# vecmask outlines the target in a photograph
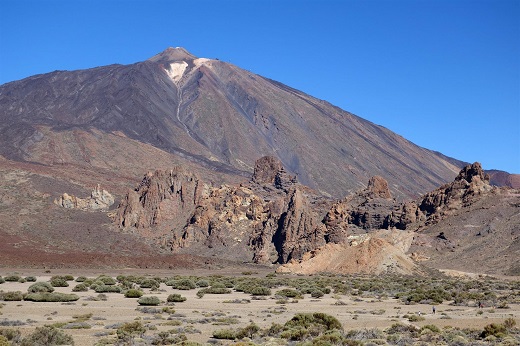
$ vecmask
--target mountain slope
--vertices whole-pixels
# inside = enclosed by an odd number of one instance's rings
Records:
[[[181,48],[170,48],[146,61],[130,65],[113,65],[78,71],[56,71],[0,86],[0,154],[12,160],[51,164],[79,165],[98,170],[97,156],[104,153],[78,147],[78,142],[63,140],[59,149],[49,141],[49,137],[69,138],[74,131],[80,131],[87,137],[99,133],[148,144],[187,162],[238,177],[245,177],[251,173],[255,160],[262,156],[271,155],[280,159],[289,172],[298,176],[299,181],[327,195],[341,197],[361,187],[372,175],[386,176],[393,194],[399,198],[418,195],[452,179],[459,169],[438,153],[419,147],[386,129],[280,83],[259,76],[222,61],[196,58]],[[62,156],[63,151],[74,152],[81,151],[81,155]],[[128,152],[130,161],[134,153]],[[137,153],[139,148],[129,148]],[[150,169],[158,168],[152,163]]]

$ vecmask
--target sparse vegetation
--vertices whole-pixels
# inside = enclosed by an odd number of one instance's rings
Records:
[[[116,280],[103,274],[93,279],[79,276],[73,289],[79,296],[56,291],[50,282],[27,281],[27,293],[12,291],[0,292],[0,297],[14,300],[10,307],[26,300],[72,304],[81,296],[82,302],[74,307],[74,311],[87,311],[73,316],[71,320],[58,319],[54,313],[47,314],[47,320],[55,330],[76,329],[97,330],[98,344],[190,344],[187,335],[201,332],[196,325],[206,325],[204,332],[215,339],[234,340],[235,345],[286,344],[311,345],[371,345],[446,344],[450,345],[479,344],[515,345],[520,341],[520,333],[513,315],[507,318],[503,317],[505,312],[517,313],[520,300],[520,283],[512,281],[504,282],[492,279],[478,280],[465,280],[446,278],[415,278],[403,276],[351,276],[317,275],[309,277],[270,276],[265,278],[248,275],[229,277],[214,275],[206,277],[178,276],[171,278],[128,276],[119,275]],[[98,332],[104,318],[96,317],[88,310],[89,302],[109,299],[111,307],[118,301],[105,293],[92,296],[81,292],[91,287],[99,292],[118,292],[129,298],[138,298],[135,320],[117,324],[103,332]],[[230,314],[233,305],[228,304],[221,310],[192,311],[200,317],[186,316],[184,309],[174,309],[174,303],[189,307],[191,297],[212,294],[231,294],[231,299],[223,297],[211,297],[211,302],[245,304],[260,299],[271,307],[255,312],[253,303],[247,324],[242,316]],[[330,310],[347,309],[347,319],[368,320],[371,316],[393,324],[389,327],[343,331],[340,320],[333,313],[311,312],[295,313],[292,318],[287,313],[295,309],[290,304],[303,301],[307,310],[311,306],[321,309],[325,307],[315,298],[325,301]],[[465,310],[458,305],[468,306],[474,319],[490,318],[488,324],[480,329],[441,327],[435,321],[439,319],[444,320]],[[3,331],[22,326],[34,332],[38,322],[25,319],[0,319],[0,336],[14,345],[21,345],[22,339],[11,332]],[[415,304],[432,304],[437,294],[442,291],[442,301],[435,319],[430,319],[431,306],[409,306]],[[182,295],[177,293],[168,294],[161,282],[175,289],[192,290],[201,284],[209,286]],[[273,315],[288,316],[284,324],[266,324]],[[396,306],[383,309],[375,304],[392,301]],[[221,329],[207,331],[208,326],[228,326]],[[486,308],[477,309],[479,301]],[[160,307],[161,299],[169,304]],[[496,312],[492,313],[491,304],[495,304]],[[143,283],[151,288],[139,288]],[[158,326],[176,328],[167,330]],[[65,275],[53,278],[65,279]],[[419,316],[419,311],[427,313]]]

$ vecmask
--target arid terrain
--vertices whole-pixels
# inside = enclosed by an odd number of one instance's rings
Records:
[[[74,273],[76,281],[68,281],[68,287],[56,287],[55,292],[76,294],[80,299],[70,302],[5,301],[0,303],[0,335],[7,329],[21,331],[20,338],[27,337],[38,327],[50,325],[73,337],[75,345],[172,344],[186,339],[201,344],[229,344],[244,337],[223,337],[222,330],[238,331],[252,325],[256,326],[246,338],[254,344],[286,344],[319,338],[322,332],[289,336],[274,330],[277,324],[281,328],[297,314],[321,312],[336,318],[340,324],[338,333],[346,340],[335,344],[357,341],[361,344],[397,345],[418,342],[424,344],[489,344],[514,345],[520,342],[520,331],[510,324],[520,319],[520,281],[503,281],[487,277],[439,277],[432,279],[417,280],[410,277],[385,277],[327,275],[323,276],[298,276],[276,275],[267,269],[252,272],[232,273],[228,270],[206,271],[204,275],[190,275],[185,271],[122,270],[110,272],[114,285],[103,286],[122,287],[121,293],[97,293],[102,291],[94,282],[104,277],[92,271],[71,270],[66,273]],[[61,271],[43,273],[33,270],[3,273],[3,279],[16,276],[47,283]],[[125,298],[124,292],[131,286],[140,290],[147,296],[157,296],[160,301],[157,305],[149,306],[138,305],[137,298]],[[18,282],[6,281],[0,285],[1,292],[26,292],[34,282]],[[219,283],[230,288],[228,293],[198,295],[203,281],[215,288]],[[483,336],[482,333],[489,324],[510,326],[499,336]],[[124,336],[121,331],[122,325],[137,322],[142,330]],[[251,289],[250,285],[268,290],[259,296],[243,292]],[[182,302],[166,302],[170,294],[177,294],[187,299]],[[84,292],[75,289],[80,283],[76,280],[93,283]],[[155,288],[138,288],[155,279],[160,285]],[[430,291],[444,291],[455,297],[438,297]],[[184,279],[193,284],[192,288],[178,286]],[[124,280],[134,280],[130,285]]]

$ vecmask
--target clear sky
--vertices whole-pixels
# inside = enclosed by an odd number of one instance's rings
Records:
[[[169,47],[182,46],[196,56],[219,59],[286,84],[390,129],[419,145],[468,162],[480,161],[486,169],[500,169],[520,174],[520,0],[298,0],[199,0],[195,1],[127,0],[0,0],[0,84],[49,71],[82,69],[115,63],[127,64],[145,60]]]

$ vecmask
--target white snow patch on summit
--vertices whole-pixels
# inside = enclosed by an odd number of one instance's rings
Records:
[[[180,62],[177,62],[171,63],[169,69],[165,69],[165,70],[168,75],[174,82],[178,82],[182,77],[188,65],[189,64],[184,61]]]

